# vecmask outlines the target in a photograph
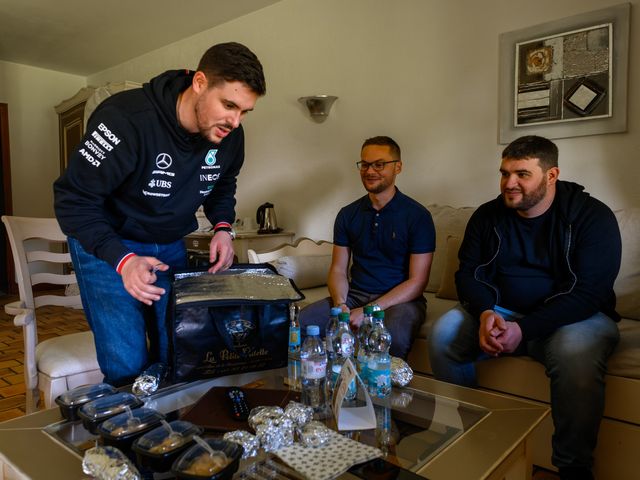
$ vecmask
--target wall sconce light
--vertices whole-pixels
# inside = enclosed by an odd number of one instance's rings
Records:
[[[324,121],[327,117],[334,102],[339,97],[327,95],[315,95],[313,96],[300,97],[298,101],[306,105],[313,120],[319,123]]]

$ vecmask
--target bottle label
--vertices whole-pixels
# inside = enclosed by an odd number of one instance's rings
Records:
[[[307,360],[303,360],[301,366],[302,374],[303,378],[310,379],[321,379],[326,377],[326,370],[327,364],[326,360],[316,361]]]
[[[297,350],[300,345],[300,328],[298,327],[290,327],[289,334],[289,344],[290,350]]]
[[[370,361],[368,375],[369,391],[370,395],[381,398],[385,397],[391,393],[391,380],[390,363],[386,362],[376,362],[375,368]]]
[[[353,345],[353,338],[349,333],[344,333],[341,337],[341,348],[343,357],[352,356],[354,348]]]

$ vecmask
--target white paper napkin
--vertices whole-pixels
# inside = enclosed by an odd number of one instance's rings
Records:
[[[343,436],[335,432],[331,432],[331,440],[321,447],[306,447],[300,444],[296,444],[280,449],[274,453],[295,470],[309,480],[329,480],[343,473],[353,466],[373,459],[382,456],[382,452],[377,448],[363,444]]]

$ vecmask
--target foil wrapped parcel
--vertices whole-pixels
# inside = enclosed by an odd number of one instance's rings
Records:
[[[409,384],[413,377],[413,371],[407,362],[397,357],[391,357],[391,380],[393,385],[397,387],[403,387]]]
[[[83,473],[89,475],[98,480],[142,480],[140,473],[123,452],[116,448],[108,446],[97,446],[87,450],[84,455],[82,465]]]
[[[255,435],[243,430],[237,430],[228,432],[223,435],[223,439],[229,441],[236,443],[242,446],[244,450],[242,457],[244,459],[256,456],[260,447],[260,441]]]
[[[300,428],[307,424],[312,420],[314,412],[313,408],[298,402],[290,401],[285,408],[284,415],[291,419],[296,427]]]
[[[211,274],[204,272],[188,272],[176,274],[174,283],[175,301],[176,305],[205,301],[245,301],[249,300],[272,301],[280,300],[293,301],[300,301],[303,297],[294,287],[291,280],[267,268],[233,268],[222,272]]]
[[[137,396],[147,396],[156,392],[160,384],[166,375],[168,370],[166,365],[162,363],[155,363],[150,366],[137,377],[136,378],[132,387],[132,393]]]
[[[298,429],[298,436],[301,444],[308,447],[319,447],[328,443],[331,438],[331,430],[324,424],[318,421],[312,421]]]

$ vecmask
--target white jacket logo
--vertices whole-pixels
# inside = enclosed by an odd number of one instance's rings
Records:
[[[161,180],[152,179],[147,185],[151,188],[157,187],[158,188],[165,188],[170,189],[172,184],[171,181]]]
[[[172,158],[169,154],[165,153],[160,153],[156,158],[155,162],[157,167],[160,169],[164,170],[168,168],[172,165]]]

